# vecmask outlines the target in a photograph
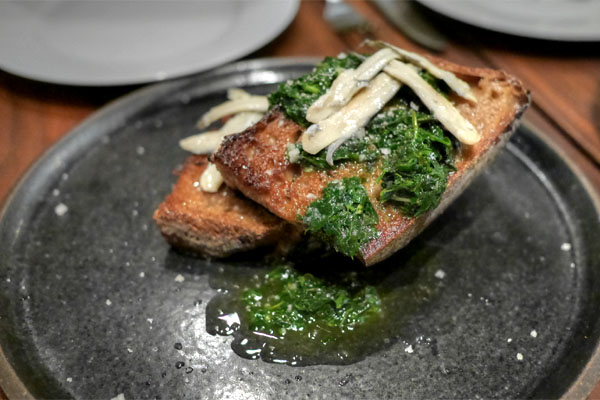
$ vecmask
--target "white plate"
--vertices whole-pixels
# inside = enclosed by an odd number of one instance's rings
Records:
[[[291,23],[297,12],[299,0],[100,0],[0,0],[0,68],[15,74],[37,80],[63,84],[98,86],[136,84],[167,79],[209,69],[244,56],[263,46],[276,37]]]
[[[596,0],[418,0],[422,4],[439,13],[463,22],[495,31],[533,38],[563,41],[600,41],[600,1]]]

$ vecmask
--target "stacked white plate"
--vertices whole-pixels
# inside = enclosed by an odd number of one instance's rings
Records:
[[[209,69],[244,56],[260,48],[278,36],[295,17],[300,0],[91,0],[1,0],[0,5],[0,69],[32,79],[62,84],[95,86],[136,84],[176,77]]]
[[[460,21],[476,26],[504,33],[533,38],[562,41],[600,41],[600,1],[596,0],[417,0],[422,4],[439,13]]]

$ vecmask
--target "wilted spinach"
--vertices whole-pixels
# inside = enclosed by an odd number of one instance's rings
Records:
[[[353,329],[357,326],[364,323],[373,316],[381,312],[381,299],[375,288],[354,280],[332,283],[309,273],[303,274],[288,266],[280,266],[262,277],[255,288],[246,290],[242,296],[249,315],[249,326],[252,331],[281,336],[293,331],[308,332],[318,329],[328,336],[336,336],[330,329],[336,329],[342,332]]]
[[[352,177],[329,183],[323,190],[323,194],[321,198],[311,203],[308,208],[305,215],[301,218],[306,226],[306,230],[330,245],[337,251],[352,257],[357,254],[361,246],[377,236],[378,216],[368,197],[366,190],[358,177]]]
[[[397,107],[375,116],[368,126],[368,131],[374,139],[377,147],[387,153],[383,158],[383,171],[378,178],[383,188],[380,194],[380,201],[392,201],[406,216],[418,216],[438,205],[445,190],[449,173],[454,170],[453,161],[453,145],[451,139],[445,135],[440,125],[431,115],[418,112],[410,109]]]

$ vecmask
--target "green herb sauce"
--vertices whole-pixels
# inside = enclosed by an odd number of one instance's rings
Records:
[[[360,58],[353,54],[349,54],[342,58],[326,57],[323,61],[318,64],[312,72],[296,79],[288,81],[280,85],[276,91],[269,95],[269,102],[271,106],[277,106],[281,107],[287,117],[304,127],[308,127],[310,124],[305,117],[307,111],[311,104],[313,103],[328,90],[332,83],[343,70],[358,67],[362,62]]]
[[[377,147],[381,149],[387,149],[383,162],[383,171],[378,178],[383,188],[380,194],[380,200],[384,202],[391,201],[407,216],[418,216],[438,206],[445,189],[449,173],[454,170],[453,161],[453,143],[444,133],[438,122],[430,115],[403,108],[395,108],[375,116],[369,124],[368,130],[373,136]]]
[[[295,264],[277,262],[277,267],[259,260],[253,265],[247,260],[213,265],[209,274],[209,284],[218,291],[206,306],[206,328],[208,333],[215,335],[234,336],[231,345],[234,352],[244,358],[298,366],[320,364],[349,364],[397,343],[415,340],[411,328],[406,326],[423,305],[434,298],[442,283],[434,275],[445,261],[433,245],[417,241],[398,257],[392,258],[375,268],[366,269],[360,264],[340,255],[318,256],[313,254],[295,257]]]
[[[243,300],[249,315],[249,326],[252,331],[265,333],[279,337],[290,331],[301,332],[313,332],[324,344],[335,339],[332,331],[343,333],[353,329],[381,312],[381,300],[374,287],[361,285],[351,281],[332,283],[308,273],[302,274],[288,266],[281,266],[266,274],[259,282],[256,288],[246,290],[243,294]]]
[[[361,246],[377,236],[378,216],[368,197],[365,189],[357,176],[329,183],[323,190],[322,197],[310,204],[304,216],[300,218],[305,225],[307,231],[331,246],[337,251],[351,257],[357,254]]]

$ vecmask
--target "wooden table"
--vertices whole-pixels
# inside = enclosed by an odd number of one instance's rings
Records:
[[[532,92],[533,104],[525,117],[526,121],[535,125],[570,158],[588,179],[592,189],[600,193],[600,46],[579,44],[562,45],[507,37],[472,28],[437,17],[435,22],[450,39],[450,45],[440,56],[463,64],[501,68],[518,76]],[[54,143],[92,113],[109,101],[132,90],[135,87],[103,88],[75,88],[35,82],[0,72],[0,205],[4,202],[11,190],[33,162],[37,159]],[[358,44],[361,39],[353,34],[337,35],[322,19],[323,2],[319,1],[303,1],[296,19],[278,39],[249,57],[284,56],[319,56],[336,54]],[[366,2],[353,2],[354,6],[370,21],[374,28],[371,35],[411,50],[425,51],[405,37],[389,24],[374,5]],[[600,382],[588,398],[600,399]],[[0,388],[0,400],[6,399]]]

